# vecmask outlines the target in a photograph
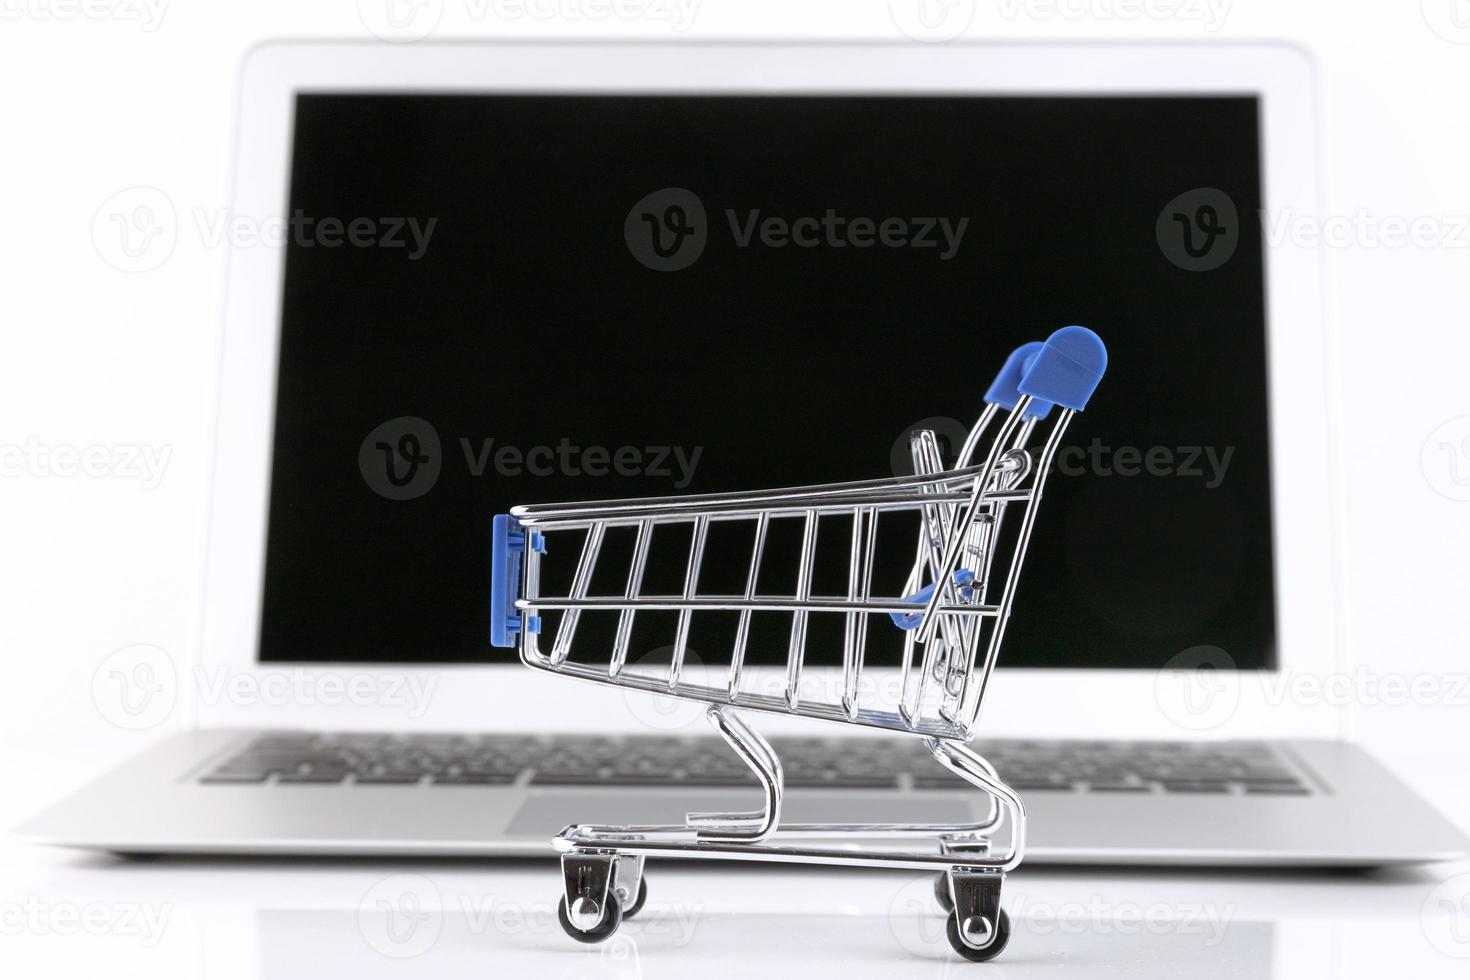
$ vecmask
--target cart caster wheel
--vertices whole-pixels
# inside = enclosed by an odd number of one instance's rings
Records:
[[[584,929],[573,923],[569,915],[565,895],[558,902],[558,919],[564,931],[573,939],[583,943],[592,944],[604,941],[613,935],[619,927],[624,914],[616,901],[610,901],[606,903],[597,922],[589,928]]]
[[[628,919],[633,917],[643,908],[647,898],[648,889],[646,876],[640,878],[638,891],[635,899],[632,904],[622,910],[621,914],[623,919]]]
[[[970,945],[962,938],[957,915],[951,908],[947,921],[947,935],[950,943],[956,952],[966,959],[975,962],[989,961],[1000,954],[1008,943],[1010,928],[1008,915],[1003,909],[999,911],[998,920],[991,935],[990,925],[981,918],[978,926],[969,937],[974,942],[987,944],[978,949]]]
[[[947,873],[940,873],[935,880],[933,889],[936,900],[945,913],[951,913],[954,907],[949,885],[949,877]]]

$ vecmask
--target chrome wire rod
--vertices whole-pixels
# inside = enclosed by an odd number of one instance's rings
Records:
[[[740,614],[732,656],[728,684],[728,696],[733,699],[738,695],[748,639],[752,608],[742,608]],[[769,523],[769,514],[761,513],[756,519],[755,535],[744,597],[746,603],[754,600]]]
[[[604,537],[606,525],[595,524],[588,530],[571,589],[572,597],[578,599],[585,598],[589,589],[594,568]],[[570,655],[580,611],[574,608],[568,610],[559,625],[553,645],[551,657],[553,664],[561,664]]]
[[[690,621],[694,608],[687,604],[695,598],[700,570],[704,552],[709,521],[706,516],[695,517],[683,593],[684,606],[679,612],[675,643],[672,655],[669,678],[670,688],[676,687],[685,659]]]
[[[634,554],[624,592],[624,600],[615,635],[614,645],[608,670],[609,678],[617,678],[626,663],[636,607],[636,602],[645,572],[653,527],[650,521],[639,522],[634,549]]]

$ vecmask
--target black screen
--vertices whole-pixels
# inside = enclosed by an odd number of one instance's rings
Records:
[[[1155,667],[1193,645],[1221,646],[1244,668],[1275,663],[1258,102],[1254,97],[662,97],[301,94],[296,106],[260,658],[271,661],[509,662],[513,653],[487,646],[490,517],[516,504],[821,483],[907,472],[907,432],[930,426],[952,450],[979,411],[981,395],[1010,349],[1069,323],[1088,325],[1108,342],[1111,368],[1090,405],[1072,424],[1038,521],[1001,659],[1004,666]],[[751,662],[784,662],[785,646],[750,652]]]

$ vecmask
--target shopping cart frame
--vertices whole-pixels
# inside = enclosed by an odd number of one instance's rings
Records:
[[[584,942],[602,941],[642,907],[647,891],[642,868],[647,857],[743,860],[940,871],[935,896],[948,915],[949,943],[968,960],[989,960],[1005,948],[1010,926],[1000,903],[1001,882],[1024,858],[1025,804],[983,757],[968,747],[999,650],[1047,475],[1070,420],[1086,404],[1106,368],[1106,351],[1097,336],[1083,327],[1067,327],[1013,352],[985,396],[986,406],[948,470],[932,432],[916,432],[910,442],[916,475],[772,490],[517,507],[493,521],[491,640],[496,646],[517,646],[527,667],[593,682],[707,703],[706,719],[755,776],[764,800],[760,810],[688,814],[683,825],[571,825],[551,842],[562,857],[564,892],[559,919],[570,936]],[[780,758],[736,709],[800,716],[918,736],[940,765],[987,795],[987,816],[972,822],[898,823],[783,823],[784,782]],[[755,543],[743,595],[701,596],[698,586],[706,533],[715,521],[755,521]],[[859,689],[870,617],[885,615],[904,631],[901,696],[891,710],[864,704]],[[749,621],[756,614],[790,614],[792,622],[786,684],[780,695],[749,691],[743,684]],[[726,684],[697,683],[685,674],[689,620],[703,612],[738,613],[740,624]],[[811,701],[801,691],[809,616],[840,613],[845,619],[841,697]],[[917,512],[919,533],[913,568],[903,591],[894,596],[873,596],[873,548],[883,514]],[[693,525],[683,593],[648,597],[640,592],[650,537],[661,523]],[[805,522],[797,585],[792,595],[765,596],[756,590],[768,524],[785,517]],[[678,612],[677,637],[668,669],[657,677],[628,670],[627,653],[634,615],[648,611]],[[847,596],[814,596],[810,585],[818,525],[824,516],[851,520]],[[608,529],[636,527],[633,563],[622,596],[590,597],[591,578]],[[548,534],[566,530],[583,534],[581,554],[566,595],[543,596],[540,571]],[[570,657],[580,616],[596,611],[619,613],[614,649],[607,663],[582,663]],[[1020,524],[998,576],[993,567],[1006,514],[1021,509]],[[831,845],[851,836],[928,845],[863,850]],[[551,649],[542,649],[542,614],[560,616]]]

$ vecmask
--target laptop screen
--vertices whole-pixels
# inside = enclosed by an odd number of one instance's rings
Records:
[[[296,102],[260,655],[267,662],[510,663],[515,653],[488,647],[491,516],[518,504],[823,483],[908,473],[908,432],[929,427],[955,452],[1007,352],[1066,323],[1090,326],[1109,344],[1110,372],[1059,452],[1017,594],[1001,666],[1155,668],[1192,646],[1219,646],[1241,667],[1273,667],[1275,655],[1258,100],[1253,97],[570,96],[300,94]],[[908,569],[877,569],[875,592],[897,594]],[[783,643],[749,650],[749,663],[784,663]],[[808,653],[809,663],[840,663],[841,645]]]

